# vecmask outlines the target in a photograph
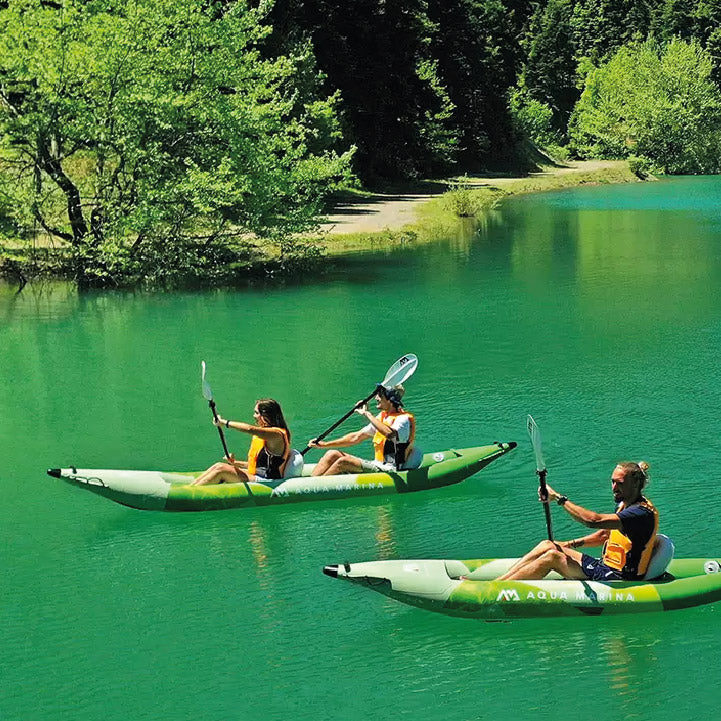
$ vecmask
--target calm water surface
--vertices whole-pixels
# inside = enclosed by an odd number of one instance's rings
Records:
[[[691,178],[648,184],[581,189],[521,198],[503,205],[478,231],[432,247],[354,258],[321,282],[287,288],[163,295],[108,293],[79,295],[63,285],[0,291],[0,530],[2,541],[0,616],[0,718],[29,720],[224,719],[552,719],[590,712],[597,721],[623,718],[662,721],[710,717],[718,709],[721,674],[721,605],[663,614],[491,624],[430,614],[322,576],[321,566],[348,559],[512,556],[524,552],[546,533],[524,418],[532,412],[543,433],[551,484],[577,501],[596,510],[611,510],[609,472],[620,459],[647,459],[653,472],[649,494],[662,512],[662,529],[674,538],[679,556],[721,554],[719,385],[721,381],[721,178]],[[407,403],[419,419],[419,440],[426,451],[515,439],[520,448],[459,486],[410,496],[195,514],[167,514],[130,510],[45,476],[48,466],[181,469],[206,467],[221,451],[200,392],[199,361],[205,358],[220,411],[231,418],[250,420],[256,397],[280,398],[299,447],[368,393],[394,359],[407,352],[419,354],[420,368],[408,384]],[[577,537],[581,529],[553,507],[557,537]],[[232,445],[242,454],[248,442],[237,434]]]

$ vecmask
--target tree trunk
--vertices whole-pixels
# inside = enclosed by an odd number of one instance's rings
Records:
[[[84,239],[88,232],[88,227],[83,214],[80,192],[78,188],[66,174],[63,169],[60,160],[52,154],[45,140],[41,138],[38,143],[38,163],[41,168],[54,181],[64,194],[67,200],[67,210],[73,238],[72,243],[76,246]]]

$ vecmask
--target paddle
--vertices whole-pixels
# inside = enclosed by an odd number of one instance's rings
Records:
[[[535,455],[536,461],[536,471],[539,478],[540,494],[542,499],[547,500],[548,496],[546,484],[546,478],[547,472],[542,452],[541,438],[540,431],[532,416],[528,414],[527,421],[527,427]],[[550,507],[547,502],[543,504],[545,513],[548,537],[549,541],[553,541],[553,537]]]
[[[404,382],[413,375],[418,365],[418,358],[413,354],[407,354],[402,357],[389,368],[384,379],[381,383],[376,385],[375,389],[363,400],[354,405],[352,409],[335,423],[322,433],[316,437],[316,441],[322,440],[330,433],[352,415],[356,409],[368,403],[378,392],[378,387],[390,388]],[[300,452],[304,456],[312,446],[307,446]]]
[[[205,377],[206,371],[206,366],[205,361],[201,361],[201,368],[202,390],[203,397],[207,400],[215,421],[217,422],[218,416],[211,388]],[[230,455],[221,425],[216,425],[221,441],[226,459],[230,462]],[[249,486],[246,480],[242,479],[250,497],[253,495]],[[238,472],[237,468],[234,467],[237,474]],[[240,479],[240,474],[238,474]]]
[[[217,422],[218,416],[211,388],[205,377],[206,371],[206,366],[205,361],[201,361],[202,394],[208,402],[215,421]],[[227,446],[222,428],[218,425],[216,426],[219,433],[225,456],[230,461],[230,454]]]

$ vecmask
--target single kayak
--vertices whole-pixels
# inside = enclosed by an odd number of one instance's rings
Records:
[[[566,580],[554,573],[542,580],[530,581],[497,581],[518,559],[466,560],[395,560],[325,566],[323,572],[330,577],[346,579],[410,605],[453,616],[490,620],[631,613],[674,610],[711,603],[721,599],[721,562],[715,559],[672,559],[664,574],[653,580],[605,582]]]
[[[420,491],[452,485],[461,482],[516,447],[516,442],[511,442],[425,454],[420,468],[395,473],[377,472],[314,477],[310,475],[315,464],[305,464],[302,476],[270,481],[196,486],[190,484],[201,472],[173,472],[66,468],[48,469],[48,474],[124,505],[143,510],[198,511],[269,505],[294,502],[382,495]]]

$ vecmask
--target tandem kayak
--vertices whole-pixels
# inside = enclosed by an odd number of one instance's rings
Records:
[[[452,616],[490,620],[631,613],[674,610],[711,603],[721,599],[721,562],[715,559],[673,559],[663,575],[651,581],[617,581],[607,582],[564,580],[554,572],[541,581],[497,581],[518,559],[466,560],[394,560],[326,566],[323,571],[327,576],[349,580],[407,604]]]
[[[452,485],[461,482],[516,447],[516,442],[511,442],[425,454],[420,468],[392,473],[376,472],[314,477],[310,475],[315,464],[306,464],[302,476],[264,482],[257,482],[194,486],[191,482],[203,472],[171,472],[66,468],[48,469],[48,474],[124,505],[143,510],[198,511],[269,505],[294,502],[382,495],[420,491]]]

